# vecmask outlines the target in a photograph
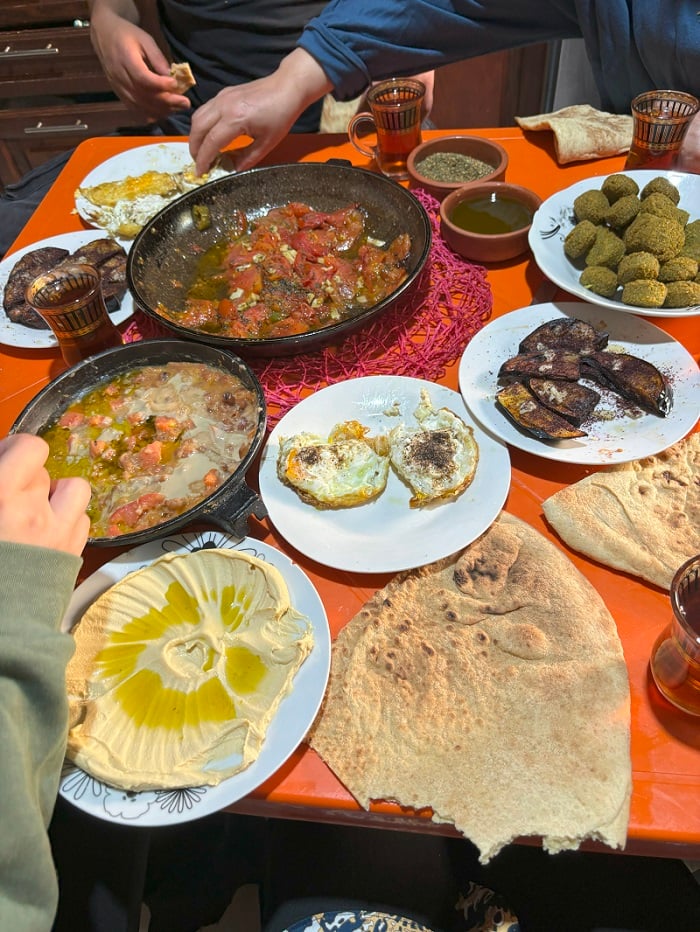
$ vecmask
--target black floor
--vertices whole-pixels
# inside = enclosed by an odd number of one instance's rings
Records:
[[[454,906],[472,880],[497,891],[518,917],[524,932],[700,932],[700,888],[682,861],[611,854],[569,852],[552,857],[533,846],[510,845],[486,866],[479,865],[475,847],[465,840],[380,829],[363,829],[290,821],[264,820],[222,814],[172,828],[149,830],[118,826],[92,819],[60,799],[50,831],[62,898],[53,932],[137,932],[141,900],[148,903],[152,916],[150,932],[192,932],[219,919],[239,885],[252,882],[260,884],[263,918],[271,932],[280,916],[292,916],[296,899],[369,902],[418,919],[441,932],[466,932],[467,926]]]

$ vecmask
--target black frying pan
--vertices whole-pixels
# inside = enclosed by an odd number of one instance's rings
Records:
[[[238,466],[217,490],[181,515],[147,529],[118,536],[89,538],[88,544],[100,546],[131,546],[143,543],[167,534],[195,521],[209,521],[239,539],[247,535],[247,518],[252,514],[261,519],[267,513],[260,498],[245,484],[245,474],[262,443],[266,428],[266,406],[263,391],[254,374],[242,360],[222,349],[174,339],[165,339],[139,342],[108,350],[75,365],[50,382],[24,409],[12,425],[10,433],[22,432],[40,434],[55,422],[69,405],[102,383],[130,370],[147,364],[162,365],[173,360],[204,363],[218,367],[239,377],[244,385],[256,393],[260,414],[255,434],[250,448]]]
[[[271,356],[290,355],[319,348],[338,341],[383,313],[413,288],[427,260],[431,241],[430,222],[424,209],[414,196],[395,182],[381,175],[344,164],[320,163],[300,163],[259,168],[223,177],[185,194],[159,212],[140,232],[129,251],[127,266],[128,286],[137,305],[153,318],[182,337],[229,348],[240,355]],[[207,249],[231,234],[233,212],[240,209],[253,219],[274,207],[283,206],[293,201],[306,203],[317,210],[327,212],[355,203],[363,207],[368,216],[369,235],[388,244],[400,233],[409,233],[412,248],[406,262],[407,278],[395,291],[380,302],[330,326],[303,334],[275,338],[247,339],[217,336],[178,325],[158,314],[157,307],[160,301],[171,310],[181,307],[186,286],[194,280],[199,257]],[[203,231],[196,229],[191,209],[202,204],[208,207],[212,220],[211,226]]]

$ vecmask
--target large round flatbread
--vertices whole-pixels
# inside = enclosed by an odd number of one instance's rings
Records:
[[[642,578],[668,590],[675,571],[689,558],[700,552],[700,433],[695,433],[657,455],[597,472],[556,493],[542,504],[548,522],[570,547],[606,565]]]
[[[599,110],[587,104],[571,105],[558,111],[526,117],[515,117],[517,124],[524,130],[552,130],[557,158],[560,164],[589,159],[607,157],[626,152],[631,147],[633,132],[633,117],[625,114],[614,114]]]
[[[376,594],[339,635],[334,644],[331,677],[325,701],[309,741],[363,807],[379,798],[417,809],[431,808],[434,820],[451,822],[478,846],[483,863],[518,836],[541,836],[548,851],[576,848],[587,837],[620,847],[625,842],[631,783],[629,747],[629,689],[627,672],[615,624],[598,594],[561,551],[530,526],[503,512],[493,526],[463,552],[426,567],[400,575]]]

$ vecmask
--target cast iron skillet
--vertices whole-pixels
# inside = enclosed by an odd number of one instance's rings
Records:
[[[136,545],[161,537],[195,521],[207,521],[240,539],[247,535],[247,519],[252,514],[259,518],[265,517],[266,511],[261,499],[245,483],[245,474],[262,443],[266,428],[266,406],[263,391],[254,374],[242,360],[222,349],[174,339],[163,339],[133,343],[105,351],[77,364],[54,379],[30,401],[12,425],[10,432],[42,433],[51,426],[69,405],[102,383],[136,367],[147,365],[162,365],[171,361],[185,361],[203,363],[216,366],[239,377],[244,385],[256,394],[260,414],[256,430],[250,449],[238,466],[216,491],[180,515],[147,529],[112,537],[88,538],[89,545],[120,547]]]
[[[160,211],[138,234],[129,252],[127,264],[127,282],[136,304],[157,321],[184,338],[227,347],[239,355],[270,356],[293,355],[337,342],[384,312],[413,288],[427,260],[431,238],[430,222],[424,209],[414,196],[395,182],[379,174],[343,164],[319,163],[300,163],[257,168],[217,179],[183,195]],[[194,280],[199,257],[209,247],[224,240],[230,233],[235,211],[242,210],[252,219],[274,207],[285,205],[293,201],[303,202],[320,211],[331,211],[356,203],[366,209],[370,236],[388,243],[401,233],[409,233],[412,248],[406,262],[407,278],[395,291],[380,302],[330,326],[303,334],[275,338],[247,339],[218,336],[175,324],[158,313],[157,306],[160,301],[171,310],[181,307],[186,286]],[[211,226],[203,231],[196,229],[192,214],[193,206],[208,206],[212,220]]]

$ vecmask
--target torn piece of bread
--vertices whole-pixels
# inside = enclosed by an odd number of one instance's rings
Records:
[[[185,62],[177,62],[171,64],[170,71],[170,75],[175,78],[177,83],[176,90],[177,93],[184,94],[190,88],[196,84],[196,81],[191,70],[189,63]]]

